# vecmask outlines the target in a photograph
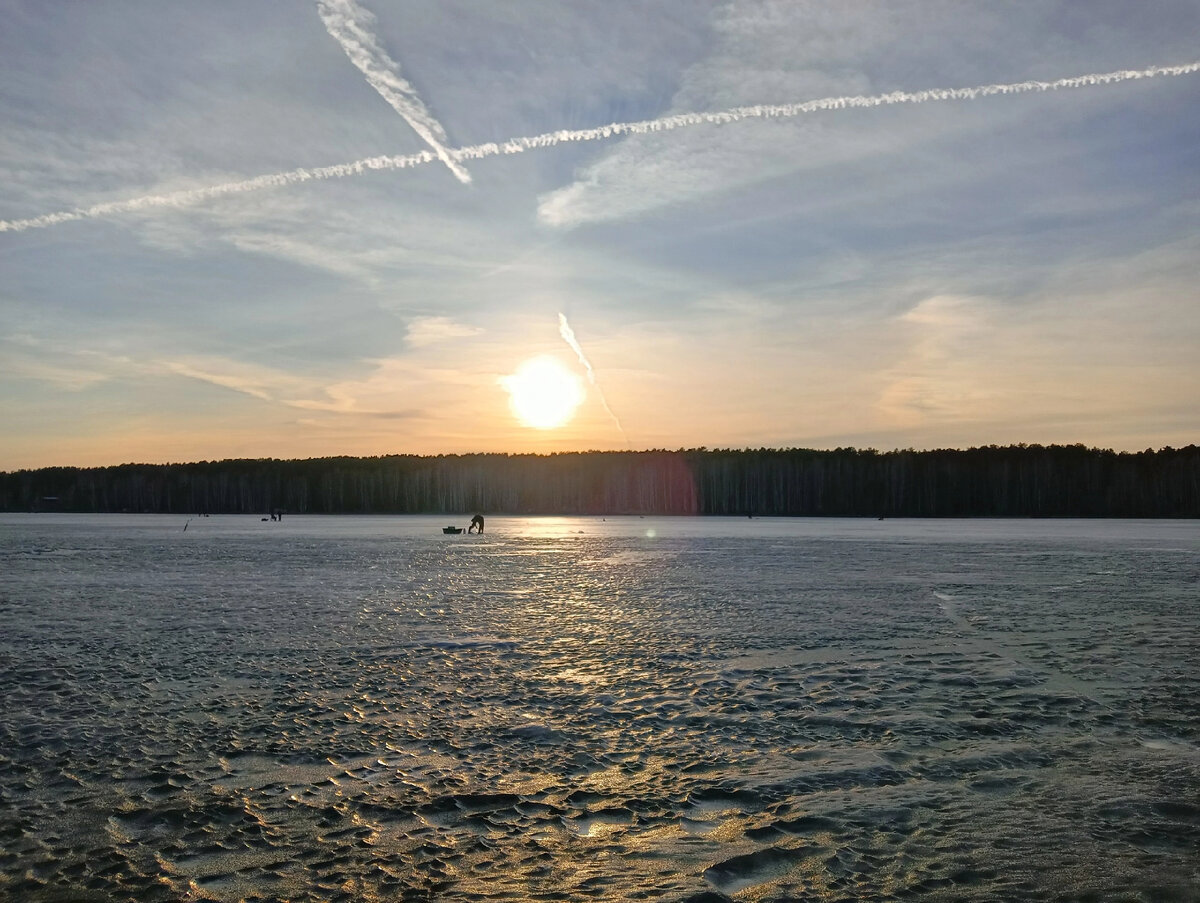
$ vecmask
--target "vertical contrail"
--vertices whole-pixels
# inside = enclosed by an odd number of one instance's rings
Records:
[[[587,374],[589,382],[595,389],[602,405],[621,433],[628,445],[629,439],[619,419],[608,404],[603,392],[596,379],[594,369],[581,347],[565,315],[561,311],[558,315],[560,335],[564,340],[574,351]]]
[[[367,81],[402,118],[408,123],[461,182],[470,184],[471,176],[447,148],[449,141],[444,129],[424,104],[411,84],[401,76],[399,67],[379,44],[370,27],[374,20],[373,15],[360,7],[352,0],[317,0],[317,9],[327,31],[340,45],[350,60],[364,75]]]

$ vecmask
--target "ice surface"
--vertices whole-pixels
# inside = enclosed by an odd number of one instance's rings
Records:
[[[442,536],[448,518],[192,518],[145,516],[0,515],[0,900],[665,899],[1200,900],[1200,526],[1192,522],[491,518],[485,536]]]

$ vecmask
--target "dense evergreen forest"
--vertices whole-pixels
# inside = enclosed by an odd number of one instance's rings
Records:
[[[129,464],[95,468],[58,467],[0,473],[0,511],[28,511],[198,513],[263,513],[277,509],[292,513],[689,514],[785,516],[871,516],[1200,517],[1200,447],[1127,453],[1073,446],[1018,446],[915,451],[773,449],[563,453],[547,455],[491,454],[283,460],[236,460],[160,465]]]

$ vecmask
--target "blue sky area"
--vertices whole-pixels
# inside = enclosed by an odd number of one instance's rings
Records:
[[[455,149],[527,136],[759,104],[1011,83],[1191,64],[1200,58],[1200,3],[1182,2],[679,0],[610,3],[575,0],[329,0],[302,2],[6,2],[0,13],[0,468],[251,457],[711,446],[920,447],[1066,442],[1130,449],[1200,442],[1200,72],[1038,92],[832,110],[566,142],[517,154],[458,159]],[[585,391],[574,414],[553,429],[532,429],[513,414],[508,377],[539,355],[553,355]],[[176,193],[281,173],[429,152],[433,162],[183,200]],[[37,218],[109,203],[118,207],[52,223]],[[574,330],[578,349],[563,340],[560,312]]]

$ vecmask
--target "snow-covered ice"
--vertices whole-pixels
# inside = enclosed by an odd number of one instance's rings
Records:
[[[182,518],[161,516],[0,515],[0,900],[386,900],[401,899],[928,900],[1197,899],[1200,873],[1200,526],[1194,522],[814,520],[488,517],[484,536],[442,536],[448,518],[287,517],[279,524],[239,517]]]

